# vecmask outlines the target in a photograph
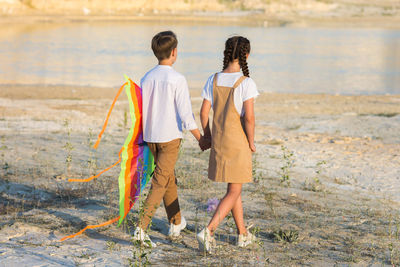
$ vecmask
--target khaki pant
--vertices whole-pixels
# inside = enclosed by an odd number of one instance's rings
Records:
[[[177,225],[181,223],[181,217],[177,191],[177,181],[174,172],[175,165],[177,160],[181,141],[181,139],[177,139],[164,143],[147,143],[154,157],[156,167],[152,178],[150,191],[144,206],[144,213],[140,219],[139,226],[140,227],[145,230],[150,222],[156,210],[160,204],[162,199],[163,199],[169,222]]]

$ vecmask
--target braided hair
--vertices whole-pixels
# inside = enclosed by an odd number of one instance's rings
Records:
[[[249,77],[249,71],[247,61],[247,56],[250,52],[251,47],[250,46],[250,42],[247,38],[240,36],[236,36],[229,38],[225,43],[224,57],[223,62],[223,70],[224,70],[228,67],[229,63],[234,61],[235,59],[239,59],[239,64],[241,68],[244,75],[245,76]]]

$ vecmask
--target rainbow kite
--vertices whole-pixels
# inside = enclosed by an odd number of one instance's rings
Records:
[[[95,225],[89,225],[77,233],[63,238],[59,241],[63,241],[81,234],[88,229],[92,229],[108,225],[118,221],[118,227],[125,218],[150,179],[155,167],[153,156],[148,146],[143,140],[142,115],[142,90],[139,86],[126,76],[126,82],[120,88],[111,106],[102,129],[94,146],[97,149],[108,122],[112,110],[124,87],[128,98],[129,104],[130,116],[132,124],[124,144],[119,153],[119,159],[116,163],[102,171],[96,175],[85,179],[69,179],[68,182],[88,182],[98,177],[103,173],[120,163],[122,157],[121,170],[119,176],[119,192],[120,196],[119,201],[119,216],[101,224]]]

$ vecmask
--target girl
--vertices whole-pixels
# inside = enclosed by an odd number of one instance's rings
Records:
[[[244,247],[254,242],[256,238],[245,229],[241,196],[242,184],[252,182],[252,152],[256,151],[254,140],[255,117],[254,112],[254,98],[258,96],[257,88],[254,82],[249,76],[247,61],[250,51],[250,43],[248,39],[240,36],[235,36],[228,39],[225,44],[223,71],[210,76],[202,92],[203,101],[201,109],[201,121],[205,137],[212,139],[208,173],[209,179],[218,182],[228,182],[226,194],[219,204],[209,224],[197,236],[200,250],[205,250],[210,254],[215,245],[214,232],[221,221],[231,212],[237,226],[238,238],[237,246]],[[209,126],[209,110],[213,107],[212,135]],[[239,70],[242,69],[243,76]]]

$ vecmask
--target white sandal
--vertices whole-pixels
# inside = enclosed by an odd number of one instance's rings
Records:
[[[136,227],[133,237],[133,240],[136,241],[140,241],[144,246],[152,248],[154,248],[158,246],[153,242],[151,240],[149,236],[144,230],[139,227]]]
[[[216,246],[216,242],[213,236],[211,236],[211,234],[208,228],[206,227],[196,235],[199,246],[199,250],[201,251],[205,251],[210,254],[212,254],[213,250]]]
[[[251,225],[246,228],[247,232],[247,234],[246,235],[242,234],[239,234],[238,237],[237,242],[237,246],[241,247],[245,247],[251,244],[256,242],[257,240],[256,236],[250,233],[249,229],[254,225]]]

